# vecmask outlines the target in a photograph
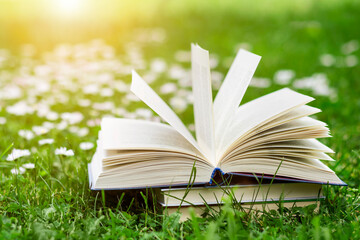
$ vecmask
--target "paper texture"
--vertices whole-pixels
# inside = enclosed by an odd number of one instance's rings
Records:
[[[224,136],[226,130],[230,121],[234,116],[245,93],[256,69],[261,58],[261,57],[257,55],[242,49],[240,49],[226,76],[222,85],[215,99],[214,104],[214,113],[215,133],[215,137],[218,144]]]
[[[110,118],[103,118],[101,125],[102,146],[104,150],[133,150],[137,149],[146,150],[159,150],[187,153],[193,155],[200,155],[200,152],[195,149],[183,136],[170,126],[165,124],[141,120],[128,119]]]
[[[214,131],[213,112],[212,99],[211,80],[210,76],[209,53],[197,45],[191,44],[192,84],[194,100],[194,111],[195,125],[197,141],[201,149],[205,152],[206,156],[211,162],[215,163],[215,140]]]
[[[273,119],[283,113],[283,114],[295,108],[305,104],[313,100],[311,97],[298,93],[287,88],[285,88],[278,91],[269,94],[254,100],[246,104],[239,107],[235,115],[234,120],[229,127],[223,140],[219,145],[219,152],[218,157],[221,158],[222,153],[226,151],[228,147],[232,144],[243,135],[247,132],[260,125]]]
[[[179,118],[167,104],[162,100],[144,80],[134,71],[132,71],[132,78],[131,91],[160,116],[166,121],[188,141],[197,149],[203,154],[203,152],[194,138],[183,123]]]

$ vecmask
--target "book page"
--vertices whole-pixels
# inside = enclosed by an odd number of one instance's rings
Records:
[[[205,152],[206,156],[210,161],[215,162],[215,142],[214,131],[212,98],[211,79],[210,75],[209,52],[203,49],[197,45],[191,44],[192,83],[194,102],[194,113],[196,134],[197,140],[201,149]]]
[[[230,122],[232,122],[228,120],[233,118],[237,110],[246,91],[256,69],[261,58],[261,57],[257,55],[242,49],[240,49],[226,76],[222,85],[215,99],[214,104],[214,112],[215,134],[216,144],[219,144]]]
[[[147,150],[170,151],[186,153],[196,156],[201,156],[199,151],[188,142],[183,136],[170,126],[169,125],[142,120],[115,118],[103,118],[101,125],[101,134],[102,150]]]
[[[227,131],[223,140],[220,145],[218,160],[220,159],[223,153],[238,139],[243,135],[260,125],[270,121],[274,119],[280,115],[290,111],[313,100],[313,98],[296,92],[286,88],[285,88],[254,100],[239,107],[235,115],[234,121],[231,124]]]
[[[132,71],[132,78],[131,91],[138,97],[168,123],[177,131],[188,141],[200,152],[205,156],[204,153],[195,139],[183,123],[179,118],[173,111],[139,75],[134,71]]]

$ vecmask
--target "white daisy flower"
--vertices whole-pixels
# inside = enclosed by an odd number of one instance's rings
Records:
[[[275,73],[274,78],[275,83],[279,84],[280,85],[286,85],[290,83],[291,79],[293,79],[295,75],[295,72],[292,70],[280,70]]]
[[[1,93],[3,99],[17,99],[21,97],[22,97],[22,92],[20,88],[18,86],[14,85],[7,85],[9,86],[5,86]]]
[[[176,111],[181,112],[185,111],[188,105],[188,103],[186,99],[179,97],[174,97],[170,99],[170,104],[174,109]]]
[[[26,140],[30,140],[34,138],[34,133],[32,131],[28,130],[19,130],[18,134],[22,137],[26,139]]]
[[[8,120],[4,117],[0,117],[0,125],[4,125],[6,122]]]
[[[84,118],[82,113],[78,112],[66,112],[61,114],[61,118],[65,121],[66,121],[70,124],[75,124],[81,122],[83,119]]]
[[[89,131],[89,129],[85,127],[81,128],[79,128],[76,132],[76,133],[79,137],[83,137],[87,135],[88,135]]]
[[[320,62],[323,66],[327,67],[331,67],[332,66],[336,63],[336,59],[333,55],[329,54],[324,54],[320,56]]]
[[[358,50],[359,48],[359,44],[358,40],[354,40],[350,41],[342,45],[341,50],[343,54],[350,54]]]
[[[109,88],[104,88],[100,90],[100,95],[104,97],[109,97],[113,96],[114,92],[113,89]]]
[[[147,120],[151,119],[152,115],[153,117],[153,113],[150,109],[142,108],[138,108],[140,109],[136,109],[135,114],[138,116]]]
[[[33,126],[32,129],[36,135],[41,135],[45,134],[49,132],[48,128],[41,126]]]
[[[169,70],[168,73],[169,77],[175,79],[180,79],[188,76],[189,75],[189,71],[185,70],[182,66],[178,65],[172,65]]]
[[[95,145],[91,142],[82,142],[82,144],[81,142],[79,146],[80,148],[80,149],[84,150],[88,150],[93,148],[94,146]]]
[[[22,116],[26,114],[32,114],[34,111],[34,109],[25,102],[24,101],[20,101],[13,105],[7,107],[6,110],[8,113],[19,116]]]
[[[160,92],[163,94],[169,94],[174,92],[178,89],[176,84],[174,83],[167,83],[163,85],[162,85],[160,89]]]
[[[166,62],[164,60],[157,58],[153,60],[152,61],[150,67],[152,72],[160,73],[165,71],[167,67]]]
[[[19,169],[15,168],[11,169],[11,173],[15,175],[22,174],[24,173],[26,169],[22,167],[17,168]]]
[[[353,55],[349,55],[345,57],[345,65],[348,67],[353,67],[357,65],[358,64],[358,60],[357,56]]]
[[[25,163],[27,164],[23,164],[22,167],[26,169],[34,169],[35,168],[35,164],[33,163]]]
[[[96,84],[89,84],[83,87],[83,92],[86,94],[97,94],[99,91],[100,87]]]
[[[181,51],[177,51],[174,56],[176,61],[183,62],[190,62],[191,60],[191,52],[189,51],[179,50]]]
[[[189,124],[188,127],[189,130],[191,131],[195,131],[195,125],[193,124]]]
[[[55,155],[61,155],[70,156],[74,156],[74,154],[73,150],[69,149],[68,151],[66,147],[61,147],[56,149],[55,150]]]
[[[6,160],[9,161],[13,161],[17,159],[18,158],[25,156],[29,156],[31,154],[29,150],[27,149],[16,149],[14,148],[11,153],[7,156]]]
[[[56,129],[61,130],[63,130],[68,127],[68,123],[65,121],[64,121],[60,122],[60,123],[56,125]]]
[[[82,107],[89,107],[91,105],[91,101],[88,99],[82,99],[78,100],[78,105]]]
[[[45,118],[51,121],[54,121],[58,119],[59,118],[59,114],[55,112],[51,111],[49,111],[46,115],[45,117],[47,117]]]
[[[253,77],[249,85],[253,87],[261,88],[265,88],[270,87],[271,83],[270,79],[266,78],[259,78]]]
[[[54,141],[55,140],[50,138],[48,139],[42,139],[38,141],[38,143],[39,145],[52,144]]]
[[[215,55],[210,55],[209,61],[210,67],[211,68],[216,68],[218,66],[219,62],[218,57]]]

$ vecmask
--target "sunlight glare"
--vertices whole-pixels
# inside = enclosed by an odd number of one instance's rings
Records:
[[[65,14],[72,14],[78,11],[80,11],[79,10],[81,6],[82,0],[53,0],[55,4],[55,6],[57,10],[58,11]]]

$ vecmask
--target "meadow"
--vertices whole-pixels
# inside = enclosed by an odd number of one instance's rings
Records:
[[[245,1],[161,1],[117,2],[108,0],[103,2],[78,0],[80,6],[48,4],[44,1],[0,1],[0,239],[125,239],[129,238],[162,239],[360,239],[360,199],[359,194],[360,172],[360,31],[360,2],[347,0],[341,1],[260,1],[252,3]],[[189,52],[192,41],[211,52],[212,82],[215,95],[238,49],[242,47],[263,57],[243,101],[243,103],[286,86],[317,99],[310,104],[323,110],[315,116],[328,124],[333,138],[321,140],[335,151],[333,162],[325,162],[349,186],[345,187],[324,187],[326,198],[321,204],[318,212],[314,212],[314,207],[283,209],[262,214],[248,214],[229,201],[219,212],[179,223],[179,214],[167,216],[147,198],[151,193],[145,191],[143,195],[127,193],[121,198],[110,199],[105,193],[92,193],[89,188],[87,165],[94,153],[101,118],[107,116],[161,120],[129,91],[132,69],[136,69],[144,78],[177,113],[190,129],[194,128],[193,122]]]

